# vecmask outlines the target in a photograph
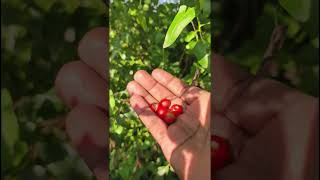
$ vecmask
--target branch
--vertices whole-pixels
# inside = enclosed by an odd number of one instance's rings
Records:
[[[191,86],[198,86],[199,84],[198,80],[200,75],[200,71],[199,68],[196,68],[196,70],[194,76],[192,80]]]
[[[256,75],[259,76],[269,75],[268,74],[268,62],[272,62],[271,61],[277,52],[282,48],[285,38],[285,33],[286,29],[284,25],[277,25],[274,29],[272,34],[267,48],[265,52],[263,57],[262,62],[258,71]]]

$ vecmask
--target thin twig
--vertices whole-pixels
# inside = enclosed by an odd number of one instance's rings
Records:
[[[251,78],[246,80],[241,89],[235,94],[233,96],[229,102],[226,106],[229,107],[231,103],[232,104],[234,100],[240,98],[252,84],[253,83],[254,83],[256,79],[266,76],[268,76],[267,65],[269,61],[270,63],[272,59],[275,55],[282,47],[283,43],[285,39],[285,27],[282,25],[277,25],[274,29],[272,34],[267,48],[262,59],[259,69],[256,74],[256,75],[251,77]]]
[[[259,69],[256,75],[257,76],[263,76],[268,75],[268,62],[272,62],[271,61],[277,52],[282,48],[285,38],[285,30],[286,30],[285,26],[281,25],[277,25],[273,31],[267,48],[265,52]]]
[[[198,35],[197,30],[195,26],[193,21],[191,21],[191,22],[193,29],[196,33],[196,38],[198,42]]]
[[[203,37],[201,31],[201,24],[199,19],[197,16],[198,30],[201,40],[203,40]]]
[[[196,68],[196,70],[194,76],[192,80],[191,86],[198,86],[198,80],[200,76],[200,72],[199,68]]]

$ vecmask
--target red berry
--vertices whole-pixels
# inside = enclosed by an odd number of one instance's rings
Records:
[[[173,114],[177,117],[181,114],[183,113],[183,107],[181,105],[175,104],[171,106],[170,109]]]
[[[169,113],[168,111],[163,119],[167,124],[171,124],[171,123],[175,122],[176,118],[176,116],[172,113],[174,112],[169,111]]]
[[[159,118],[160,116],[161,120],[162,118],[163,120],[166,115],[168,111],[169,110],[163,107],[158,105],[157,111],[156,111]]]
[[[217,170],[222,168],[228,164],[231,160],[231,153],[230,146],[229,142],[225,139],[221,137],[215,135],[211,135],[211,142],[213,146],[211,149],[212,171],[213,170]]]
[[[169,108],[171,104],[171,101],[165,98],[166,99],[162,99],[159,103],[159,106],[166,108]]]

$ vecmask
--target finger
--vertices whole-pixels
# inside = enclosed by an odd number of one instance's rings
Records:
[[[93,69],[101,76],[105,79],[107,79],[107,74],[108,52],[107,44],[108,42],[108,32],[107,28],[99,27],[100,28],[95,28],[90,31],[86,33],[80,42],[78,48],[78,53],[82,61],[87,64]]]
[[[248,140],[248,136],[243,132],[243,130],[238,127],[232,122],[228,119],[222,114],[218,113],[214,113],[212,114],[213,118],[211,125],[211,133],[213,134],[221,137],[228,140],[231,146],[232,154],[233,158],[236,159],[238,158],[243,147],[245,142]]]
[[[281,116],[281,112],[291,108],[291,107],[299,102],[299,99],[308,99],[308,97],[290,88],[279,82],[273,80],[261,78],[252,79],[255,81],[250,81],[252,78],[248,81],[248,77],[252,77],[247,73],[243,72],[236,66],[227,62],[221,56],[214,55],[213,63],[213,72],[214,70],[213,81],[215,82],[214,99],[213,103],[214,105],[214,109],[218,112],[223,112],[225,116],[238,126],[245,130],[250,134],[256,134],[268,123],[277,117]],[[277,121],[280,118],[276,118]]]
[[[132,107],[138,115],[140,119],[144,124],[149,131],[160,146],[164,155],[168,161],[171,159],[172,152],[194,132],[194,127],[191,120],[185,114],[185,113],[179,116],[179,120],[168,128],[166,124],[150,109],[146,101],[142,97],[137,95],[133,95],[130,99],[130,103]],[[184,124],[181,122],[185,122],[188,121],[188,123]],[[177,125],[176,123],[181,120]]]
[[[132,81],[128,83],[127,88],[128,91],[131,96],[135,94],[136,95],[142,96],[149,104],[158,103],[158,101],[146,91],[147,90],[143,88],[140,84],[135,81]]]
[[[140,119],[146,127],[150,132],[156,141],[161,145],[163,145],[166,140],[167,142],[168,138],[167,129],[167,125],[151,110],[148,104],[141,96],[137,95],[133,95],[130,99],[130,103],[132,107],[139,117]]]
[[[72,110],[68,115],[66,119],[66,130],[72,144],[91,170],[98,176],[101,177],[106,176],[107,172],[108,158],[107,156],[108,152],[107,119],[107,114],[95,106],[91,105],[79,105],[72,109]]]
[[[165,98],[171,99],[175,98],[175,95],[166,88],[159,83],[149,74],[146,71],[142,70],[138,70],[134,75],[134,80],[137,82],[151,94],[156,100],[160,101]]]
[[[213,75],[212,77],[213,91],[214,102],[213,100],[213,108],[217,111],[222,111],[227,107],[224,107],[228,104],[228,100],[230,96],[231,98],[231,93],[238,87],[237,85],[241,82],[248,79],[250,76],[248,73],[242,70],[237,66],[235,64],[231,63],[226,60],[221,56],[215,54],[215,53],[211,53],[213,54],[212,59],[212,64],[211,62]]]
[[[107,108],[107,98],[106,94],[107,90],[107,84],[105,80],[101,78],[98,74],[81,61],[75,61],[64,65],[59,71],[55,81],[55,88],[58,94],[62,99],[68,107],[73,107],[79,104],[90,104],[98,106],[105,109]]]
[[[169,73],[161,69],[154,69],[152,73],[152,77],[162,85],[172,92],[172,93],[178,97],[181,97],[187,88],[188,86],[181,80],[175,77]]]

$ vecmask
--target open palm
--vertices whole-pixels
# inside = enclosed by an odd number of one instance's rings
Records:
[[[229,180],[238,179],[253,180],[257,179],[262,180],[286,180],[315,179],[316,173],[316,146],[316,135],[318,132],[318,99],[307,95],[290,88],[279,82],[265,78],[260,78],[252,79],[252,76],[233,64],[228,62],[219,56],[213,54],[213,70],[215,73],[213,79],[215,83],[213,107],[214,111],[213,116],[213,125],[211,130],[216,134],[229,140],[234,151],[234,161],[224,168],[213,173],[212,177],[216,180]]]
[[[151,75],[142,70],[136,72],[134,76],[134,80],[127,85],[127,89],[131,97],[129,102],[138,115],[141,120],[161,147],[164,155],[173,167],[181,179],[210,179],[210,97],[210,93],[197,87],[190,87],[185,84],[179,79],[165,71],[160,69],[155,69]],[[184,106],[184,113],[179,116],[176,122],[168,126],[149,108],[149,104],[156,103],[165,98],[170,99],[173,104],[178,104]]]

